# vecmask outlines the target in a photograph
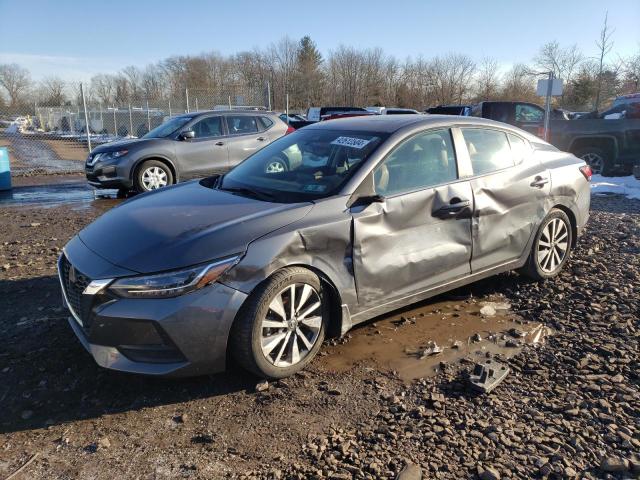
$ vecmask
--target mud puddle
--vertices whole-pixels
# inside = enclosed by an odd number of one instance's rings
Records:
[[[508,303],[500,296],[478,298],[469,298],[459,301],[444,299],[424,302],[414,308],[394,313],[351,331],[349,340],[345,343],[329,347],[322,361],[328,370],[339,372],[345,371],[360,363],[370,363],[377,368],[394,371],[405,381],[433,375],[446,365],[466,360],[476,362],[497,355],[507,359],[518,353],[526,343],[541,343],[552,331],[540,323],[528,322],[512,312]]]
[[[122,201],[115,198],[115,191],[100,193],[101,196],[97,196],[94,189],[89,186],[84,182],[73,182],[48,185],[16,187],[11,190],[0,192],[0,207],[25,207],[54,208],[64,206],[69,206],[74,210],[78,210],[94,208],[104,212]]]

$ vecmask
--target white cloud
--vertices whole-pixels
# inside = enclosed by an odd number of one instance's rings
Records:
[[[39,80],[48,76],[56,76],[66,81],[87,81],[94,75],[98,73],[114,73],[125,65],[120,61],[115,61],[108,59],[93,57],[89,58],[85,57],[63,56],[30,54],[6,52],[0,52],[0,63],[15,63],[29,70],[34,80]]]

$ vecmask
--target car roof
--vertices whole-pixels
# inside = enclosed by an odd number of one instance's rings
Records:
[[[431,126],[454,125],[473,125],[496,126],[507,129],[514,129],[509,125],[491,120],[477,117],[469,117],[445,115],[427,115],[403,114],[387,116],[385,115],[378,115],[351,117],[320,122],[304,127],[309,129],[344,130],[393,133],[403,128],[411,126],[422,126],[427,127]]]
[[[176,116],[191,116],[193,117],[202,115],[215,114],[222,114],[245,115],[251,116],[260,115],[279,115],[273,111],[259,110],[234,110],[204,110],[181,114]]]

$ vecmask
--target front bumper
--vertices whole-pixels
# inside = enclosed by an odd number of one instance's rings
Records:
[[[85,174],[89,184],[97,188],[132,188],[133,184],[127,168],[118,164],[102,164],[98,163],[91,167],[85,165]]]
[[[190,376],[220,372],[226,368],[227,343],[231,326],[240,307],[246,298],[246,294],[219,283],[215,283],[194,292],[173,298],[159,299],[128,299],[115,297],[104,289],[93,294],[89,293],[91,289],[83,284],[80,296],[74,293],[62,265],[65,257],[60,257],[59,270],[64,300],[72,315],[69,319],[70,325],[82,344],[100,366],[125,372],[167,376]],[[73,277],[86,278],[81,266],[83,258],[76,254],[78,265],[70,254],[69,262],[76,270]]]

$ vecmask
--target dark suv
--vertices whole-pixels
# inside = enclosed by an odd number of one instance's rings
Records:
[[[152,190],[188,179],[206,176],[228,170],[258,150],[292,130],[273,112],[241,111],[205,111],[186,114],[174,117],[147,133],[142,138],[105,144],[95,148],[86,160],[85,171],[88,182],[98,188],[116,188],[122,191],[134,189],[139,192]]]

